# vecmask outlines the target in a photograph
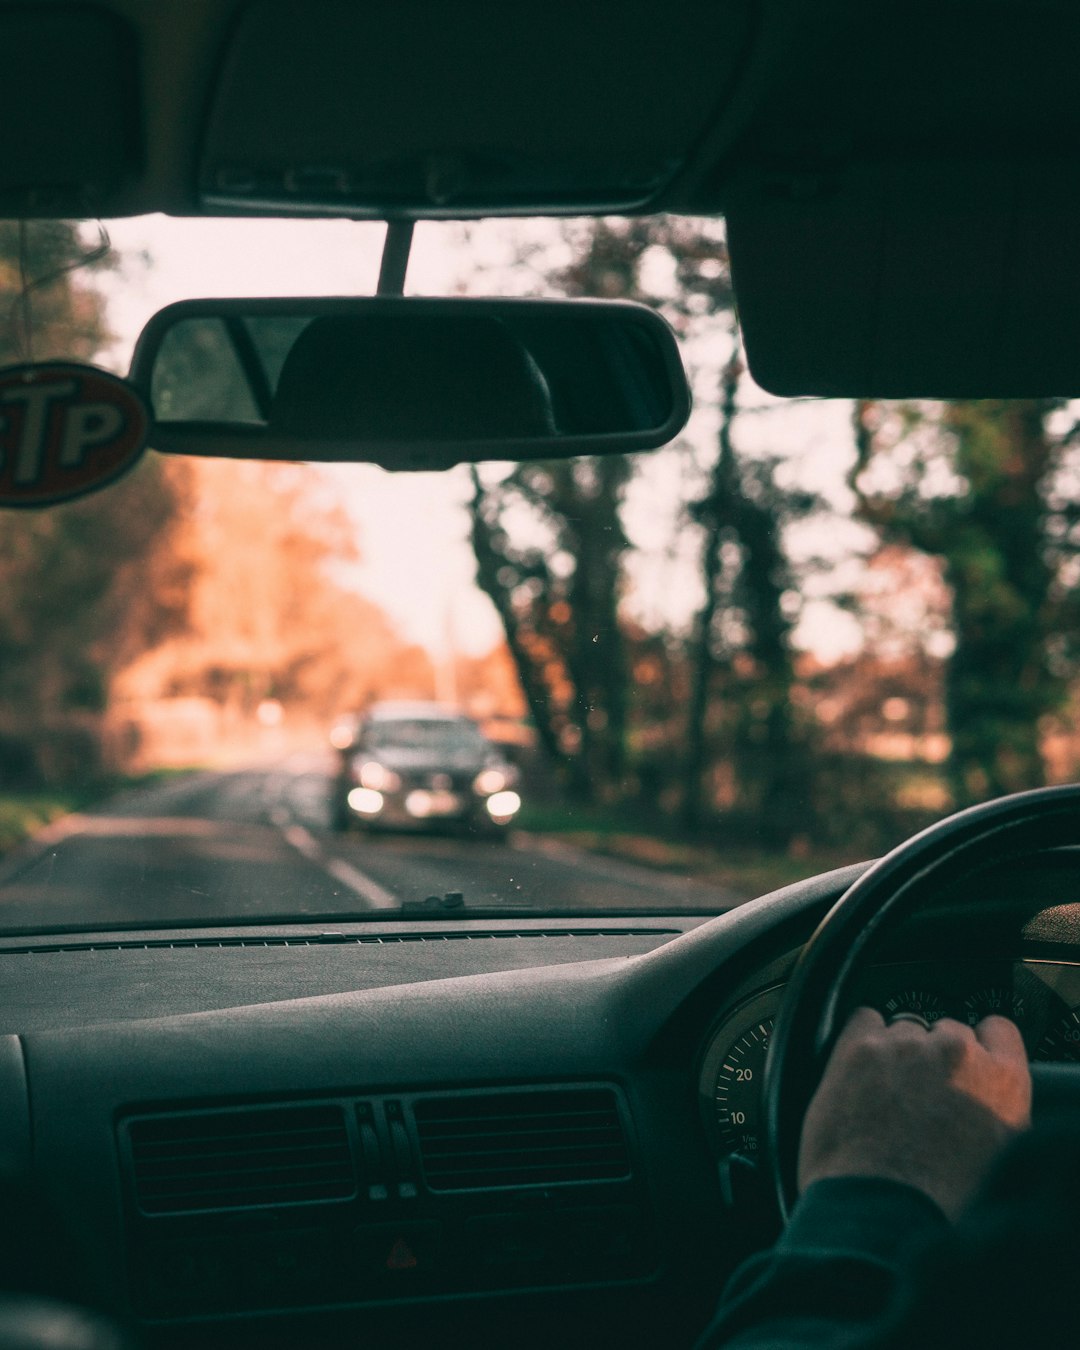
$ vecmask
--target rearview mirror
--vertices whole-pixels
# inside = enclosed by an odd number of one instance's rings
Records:
[[[154,315],[136,345],[130,376],[154,410],[150,445],[167,452],[267,459],[374,462],[392,469],[443,469],[463,461],[539,459],[645,450],[664,444],[678,434],[689,416],[690,396],[673,332],[656,313],[628,302],[377,297],[361,298],[184,301]]]

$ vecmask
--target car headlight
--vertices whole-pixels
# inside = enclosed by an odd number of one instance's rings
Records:
[[[493,820],[499,823],[506,823],[518,812],[521,806],[521,797],[514,791],[499,791],[487,799],[486,806],[489,814]]]
[[[348,805],[359,814],[370,816],[376,815],[383,809],[384,799],[380,792],[366,787],[359,787],[351,789],[347,795]]]
[[[503,792],[517,780],[517,771],[508,765],[491,765],[481,771],[473,781],[473,789],[478,795],[489,796]]]
[[[361,760],[359,766],[359,782],[362,787],[381,793],[397,791],[401,786],[401,780],[399,775],[375,760]]]

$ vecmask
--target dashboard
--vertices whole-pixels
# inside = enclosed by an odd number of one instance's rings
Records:
[[[809,880],[713,918],[672,914],[575,920],[378,920],[323,933],[298,926],[0,939],[0,1154],[10,1178],[35,1189],[75,1247],[91,1300],[132,1323],[147,1346],[278,1346],[467,1340],[471,1345],[588,1346],[614,1338],[627,1347],[694,1343],[728,1274],[754,1246],[771,1239],[772,1208],[754,1161],[761,1148],[758,1093],[772,1019],[799,952],[829,907],[864,868],[854,867]],[[904,1009],[971,1020],[992,1010],[1018,1017],[1035,1061],[1080,1059],[1080,917],[1072,849],[942,895],[875,952],[857,996],[889,1013]],[[60,1291],[51,1237],[30,1258],[36,1287]]]

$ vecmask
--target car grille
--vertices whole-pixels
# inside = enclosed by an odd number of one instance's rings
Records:
[[[460,794],[465,794],[471,791],[472,783],[479,770],[462,772],[458,771],[452,772],[435,770],[397,772],[402,784],[402,791],[417,789],[433,791],[445,790]]]

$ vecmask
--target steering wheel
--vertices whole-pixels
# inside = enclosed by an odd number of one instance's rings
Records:
[[[852,1004],[853,988],[875,939],[887,928],[917,912],[933,892],[995,865],[1053,848],[1080,843],[1080,783],[1016,794],[959,812],[921,832],[878,861],[852,885],[825,916],[798,960],[775,1022],[763,1084],[763,1114],[773,1182],[783,1216],[788,1217],[797,1198],[797,1164],[803,1117]]]

